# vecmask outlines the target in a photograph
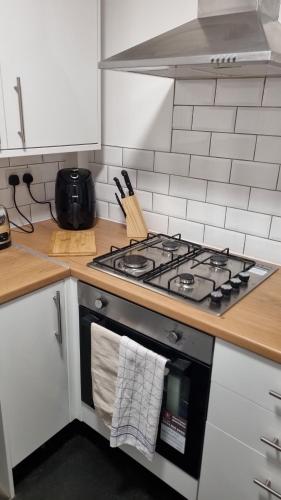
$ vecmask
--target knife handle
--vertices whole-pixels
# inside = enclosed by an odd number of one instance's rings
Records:
[[[128,174],[126,170],[122,170],[121,173],[124,178],[126,185],[127,189],[128,187],[128,192],[129,196],[133,196],[134,194],[134,193],[130,179]]]
[[[125,194],[122,187],[120,182],[118,178],[116,177],[113,178],[113,179],[120,193],[122,199],[125,198]]]

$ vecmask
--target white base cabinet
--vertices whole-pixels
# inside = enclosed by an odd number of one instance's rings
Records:
[[[66,335],[64,324],[65,305],[64,284],[61,282],[37,291],[0,307],[1,326],[0,337],[0,396],[5,418],[4,427],[7,434],[7,442],[12,468],[16,465],[65,426],[70,420],[69,411]],[[60,292],[61,316],[59,320],[57,308],[53,299]],[[59,332],[59,321],[62,327],[61,339],[55,334]]]
[[[204,445],[198,500],[273,500],[281,496],[281,366],[254,354],[216,339],[207,424]]]

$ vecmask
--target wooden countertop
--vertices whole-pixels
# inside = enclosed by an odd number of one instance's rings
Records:
[[[47,268],[47,264],[55,268],[59,279],[67,272],[76,278],[139,304],[160,313],[261,355],[281,363],[281,269],[277,272],[221,317],[216,316],[198,310],[190,305],[140,287],[136,285],[85,266],[92,259],[88,257],[73,257],[63,260],[70,268],[59,269],[59,264],[52,264],[53,258],[45,259],[43,269]],[[128,244],[124,226],[109,221],[99,220],[95,228],[97,249],[98,255],[108,252],[111,245],[122,246]],[[57,227],[50,221],[35,224],[36,230],[32,235],[21,234],[13,232],[13,241],[37,251],[47,254],[52,231]],[[0,267],[5,266],[10,267],[9,255],[13,258],[14,249],[7,250],[6,264],[1,261],[3,250],[0,254]],[[29,280],[37,279],[35,270]],[[0,286],[0,299],[2,298],[3,286]],[[41,257],[32,257],[37,261]],[[21,266],[17,266],[19,275]],[[15,280],[14,290],[18,286]],[[41,273],[44,274],[41,263]],[[12,273],[11,282],[15,273]]]

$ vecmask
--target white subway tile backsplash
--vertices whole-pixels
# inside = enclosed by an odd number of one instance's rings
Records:
[[[238,108],[238,111],[236,125],[236,133],[245,133],[267,135],[281,135],[281,109],[277,108],[249,108],[246,107],[242,108]]]
[[[13,222],[18,225],[20,226],[28,224],[27,223],[27,221],[19,214],[15,208],[10,208],[12,209],[8,209],[8,213],[12,229],[13,227]],[[26,205],[28,206],[22,206],[20,209],[23,214],[30,220],[31,218],[31,208],[30,210],[31,205]]]
[[[245,235],[241,234],[241,233],[214,227],[207,226],[205,227],[204,244],[215,247],[219,249],[223,249],[229,247],[231,252],[235,252],[241,254],[243,253],[244,246],[245,240]]]
[[[38,184],[38,183],[55,181],[58,170],[58,163],[56,162],[52,162],[54,163],[49,163],[33,164],[29,167],[29,171],[30,171],[33,177],[33,180],[34,184]]]
[[[246,209],[248,205],[250,190],[248,187],[228,184],[224,184],[213,182],[209,182],[207,192],[207,202],[235,208]]]
[[[264,83],[264,78],[250,78],[248,79],[244,78],[242,79],[219,79],[217,84],[216,99],[215,104],[218,105],[251,106],[260,106],[262,99]]]
[[[111,203],[115,202],[116,198],[115,197],[115,192],[117,192],[117,188],[115,186],[107,184],[100,183],[96,182],[95,187],[96,199],[100,201],[111,202]]]
[[[122,211],[119,205],[110,203],[108,205],[108,216],[110,220],[121,223],[125,223],[125,219]]]
[[[3,189],[0,189],[0,204],[5,206],[7,209],[13,207],[12,191],[11,188],[7,188]]]
[[[192,129],[201,131],[234,132],[235,123],[236,115],[236,108],[232,107],[225,107],[211,106],[207,107],[203,106],[195,106],[194,111]]]
[[[109,217],[108,203],[106,202],[96,200],[96,215],[101,218],[108,219]]]
[[[272,191],[263,189],[253,188],[251,191],[249,209],[250,210],[261,213],[273,215],[281,216],[281,192],[277,191]]]
[[[189,172],[190,155],[177,153],[168,153],[156,152],[155,159],[155,171],[158,172],[183,176],[187,176]]]
[[[0,169],[1,167],[5,167],[9,166],[9,158],[0,158]]]
[[[240,184],[246,186],[259,187],[269,189],[275,189],[277,182],[278,175],[279,171],[279,166],[277,165],[265,163],[253,162],[235,160],[234,162],[233,160],[230,182],[236,184]]]
[[[277,241],[281,241],[281,217],[273,217],[272,220],[272,222],[270,234],[270,238]]]
[[[42,155],[36,155],[32,156],[14,157],[10,158],[9,164],[10,162],[10,166],[16,166],[29,165],[33,164],[42,163],[43,159]]]
[[[192,177],[221,182],[227,182],[229,181],[231,165],[231,160],[227,159],[219,158],[196,156],[191,156],[190,172],[190,176]]]
[[[250,211],[228,208],[227,211],[225,226],[228,229],[244,233],[262,237],[268,238],[269,234],[271,219],[270,215],[258,214]]]
[[[209,132],[191,131],[174,130],[172,133],[172,151],[176,153],[185,153],[197,155],[208,155],[209,153],[211,135]]]
[[[169,230],[168,235],[174,235],[180,233],[183,239],[194,242],[198,243],[202,243],[203,241],[204,229],[204,225],[193,222],[188,221],[170,217],[169,220]]]
[[[173,128],[176,129],[182,129],[189,130],[191,129],[193,113],[193,107],[191,106],[175,106],[173,112]]]
[[[55,197],[55,182],[49,182],[45,184],[45,188],[46,200],[53,200]]]
[[[187,203],[185,199],[162,195],[157,194],[153,194],[153,208],[154,212],[180,218],[185,218],[186,214],[186,205]]]
[[[280,166],[279,178],[278,182],[277,189],[281,191],[281,168]]]
[[[152,211],[152,193],[145,191],[135,190],[135,194],[137,197],[140,205],[143,210]]]
[[[124,148],[123,151],[123,165],[127,170],[127,168],[138,169],[144,170],[153,171],[154,156],[154,152],[145,150],[130,149]]]
[[[51,217],[49,207],[47,204],[43,205],[35,204],[34,203],[30,205],[31,211],[31,219],[33,223],[39,222],[50,218]]]
[[[138,176],[137,185],[138,189],[163,194],[168,194],[169,186],[169,176],[164,174],[156,173],[152,173],[143,171],[139,171]]]
[[[105,164],[109,165],[122,166],[122,148],[118,147],[108,146],[102,146],[104,147],[100,150],[95,152],[95,162],[99,164]]]
[[[89,162],[88,167],[92,174],[94,181],[97,182],[107,183],[108,181],[108,167],[105,165],[101,165],[94,163],[90,163]]]
[[[209,105],[214,103],[215,92],[216,86],[216,80],[177,80],[175,90],[175,105]]]
[[[203,180],[188,178],[177,176],[172,175],[170,182],[170,189],[169,194],[177,197],[181,197],[187,199],[191,199],[200,201],[204,201],[206,196],[207,182]]]
[[[262,105],[265,106],[273,106],[280,107],[281,105],[281,78],[280,78],[274,77],[276,78],[267,78],[266,81],[264,91],[263,101]]]
[[[187,219],[193,221],[205,224],[217,226],[224,227],[226,208],[218,205],[214,205],[207,203],[205,203],[189,200],[187,206]]]
[[[143,214],[149,231],[151,231],[161,233],[166,233],[167,235],[168,229],[168,216],[150,212],[144,210]]]
[[[257,141],[255,157],[255,161],[274,163],[281,163],[281,137],[262,136],[258,136]]]
[[[113,180],[115,176],[116,177],[118,178],[123,188],[127,188],[123,177],[121,174],[122,168],[118,167],[108,166],[108,182],[109,184],[113,184],[116,186],[115,181]],[[133,170],[126,169],[129,175],[133,189],[134,188],[136,187],[137,171]],[[118,191],[117,186],[116,188],[117,193]],[[128,189],[125,189],[125,194],[127,190]]]
[[[245,253],[246,255],[263,260],[275,263],[281,265],[281,243],[279,242],[252,236],[247,236],[246,238]]]
[[[252,135],[233,134],[223,133],[212,133],[211,148],[210,152],[211,156],[227,158],[234,159],[239,159],[252,160],[254,156],[255,147],[256,141],[256,136]]]

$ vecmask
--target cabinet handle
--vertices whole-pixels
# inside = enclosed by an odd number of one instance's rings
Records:
[[[26,147],[25,127],[24,122],[23,104],[22,93],[21,85],[21,81],[20,77],[17,77],[16,80],[17,82],[15,87],[14,85],[14,90],[17,92],[18,98],[19,111],[20,121],[20,131],[18,131],[18,135],[19,135],[22,141],[23,149],[27,148]]]
[[[63,342],[62,331],[61,312],[60,291],[57,291],[55,296],[53,298],[55,305],[56,305],[57,315],[58,331],[54,333],[59,343],[62,345]]]
[[[270,440],[265,437],[262,437],[260,438],[261,442],[262,442],[270,446],[275,449],[279,452],[281,452],[281,448],[279,439],[278,438],[274,438],[273,441]]]
[[[269,395],[279,400],[281,400],[281,394],[278,393],[272,390],[270,390],[269,393]]]
[[[270,480],[266,480],[265,483],[262,482],[255,478],[253,482],[261,488],[263,489],[272,495],[279,499],[281,499],[281,494],[277,492],[271,488],[271,482]]]

